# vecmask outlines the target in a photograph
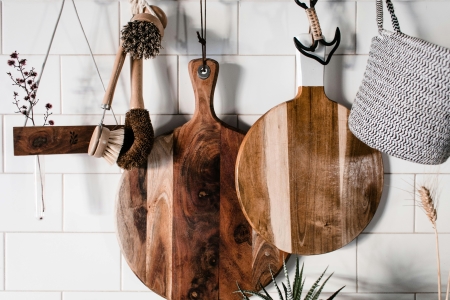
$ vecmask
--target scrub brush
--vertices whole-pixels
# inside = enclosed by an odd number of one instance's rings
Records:
[[[102,107],[105,111],[111,109],[111,105],[119,75],[122,68],[127,52],[133,59],[152,58],[158,55],[161,47],[161,40],[164,34],[164,29],[167,24],[167,18],[164,12],[158,7],[152,5],[148,6],[140,1],[131,0],[133,16],[132,20],[122,29],[122,41],[117,52],[112,74],[102,103]],[[93,134],[89,145],[88,154],[97,157],[104,157],[111,165],[116,162],[120,154],[127,153],[128,161],[132,156],[140,157],[148,154],[151,149],[137,145],[137,147],[131,147],[134,140],[141,141],[141,135],[134,130],[141,130],[141,126],[130,126],[128,119],[137,119],[149,123],[151,128],[151,139],[153,139],[153,129],[151,126],[150,118],[147,111],[148,118],[142,117],[143,112],[130,111],[127,115],[125,127],[111,131],[103,125],[104,112],[101,123],[96,128]],[[137,164],[143,159],[137,159],[136,163],[117,163],[120,167],[128,169]],[[148,132],[148,128],[144,126],[142,132]],[[135,108],[144,109],[143,100],[142,105]],[[139,149],[142,149],[143,153],[138,156]],[[147,144],[153,145],[153,140]]]

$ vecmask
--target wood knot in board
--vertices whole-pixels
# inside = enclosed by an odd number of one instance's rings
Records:
[[[250,245],[251,245],[251,241],[250,230],[247,225],[241,224],[239,225],[238,225],[234,231],[234,239],[237,244],[241,244],[246,242]]]
[[[32,139],[32,147],[36,149],[36,148],[39,149],[45,146],[48,142],[48,140],[46,136],[37,136]]]
[[[199,293],[196,289],[191,289],[189,292],[189,299],[199,299],[200,294]]]
[[[198,195],[199,199],[200,198],[208,196],[208,193],[206,191],[200,191]]]

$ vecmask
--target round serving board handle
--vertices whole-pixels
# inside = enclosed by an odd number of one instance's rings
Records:
[[[206,65],[210,74],[207,78],[203,79],[200,77],[199,72],[203,65],[203,59],[199,59],[191,60],[189,63],[188,68],[194,92],[195,98],[195,111],[192,120],[195,121],[199,118],[203,120],[208,119],[212,119],[218,122],[214,109],[213,103],[215,86],[216,86],[219,70],[219,65],[217,61],[210,59],[206,59]]]

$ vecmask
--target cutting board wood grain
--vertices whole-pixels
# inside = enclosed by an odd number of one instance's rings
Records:
[[[323,86],[300,86],[296,97],[273,108],[260,118],[250,129],[240,147],[236,165],[236,188],[242,209],[253,228],[266,240],[286,252],[307,255],[327,253],[343,247],[354,239],[368,224],[374,216],[381,196],[383,183],[383,167],[381,153],[369,147],[357,139],[349,130],[347,124],[349,110],[326,97]],[[323,83],[323,68],[314,66]],[[312,73],[303,72],[304,79],[311,81]],[[304,66],[297,66],[297,70],[305,69]],[[304,56],[296,59],[303,60]]]
[[[89,143],[96,126],[32,126],[28,127],[13,127],[14,145],[14,156],[30,155],[53,154],[66,154],[87,153],[88,151]],[[121,125],[111,125],[105,126],[111,130],[115,130],[124,127]]]
[[[123,253],[132,270],[151,290],[168,299],[238,299],[236,281],[245,289],[259,289],[259,282],[266,286],[271,280],[269,266],[277,274],[288,255],[262,239],[250,226],[241,210],[234,185],[234,168],[237,155],[244,134],[219,120],[214,113],[213,100],[219,65],[216,61],[208,59],[207,64],[211,71],[209,78],[202,80],[197,75],[197,70],[202,64],[202,59],[189,62],[189,70],[196,100],[196,108],[192,119],[171,133],[157,137],[146,167],[124,172],[118,193],[116,209],[118,238]]]

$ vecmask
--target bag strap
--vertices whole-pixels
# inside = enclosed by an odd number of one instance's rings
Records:
[[[396,32],[401,33],[400,26],[397,18],[395,14],[394,9],[393,3],[389,0],[384,0],[386,1],[386,5],[388,9],[391,16],[391,19],[393,27]],[[378,31],[381,32],[383,29],[383,0],[377,0],[376,3],[377,23],[378,27]]]

